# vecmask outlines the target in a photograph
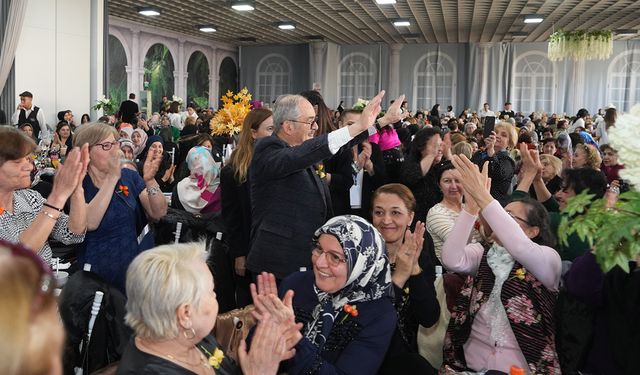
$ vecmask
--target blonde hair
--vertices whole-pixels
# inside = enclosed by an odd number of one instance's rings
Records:
[[[464,141],[462,142],[456,143],[452,148],[452,153],[455,155],[464,155],[469,159],[473,158],[472,157],[473,148],[470,143]]]
[[[10,246],[18,246],[0,243],[0,285],[4,286],[0,297],[0,331],[2,335],[0,342],[0,374],[7,375],[32,375],[48,373],[54,363],[45,360],[62,353],[51,353],[52,330],[60,326],[60,322],[55,320],[55,299],[52,284],[46,292],[41,292],[41,273],[33,261],[22,256],[11,255]]]
[[[589,167],[595,170],[600,170],[600,168],[602,161],[599,151],[597,148],[584,144],[577,144],[575,148],[576,152],[579,149],[585,153],[586,157],[586,162],[585,167]]]
[[[119,140],[119,133],[113,126],[106,124],[98,122],[94,123],[90,123],[80,126],[76,131],[73,138],[73,143],[74,147],[79,147],[86,143],[92,146],[99,143],[110,135],[113,135],[115,140]]]
[[[126,287],[127,297],[125,322],[132,328],[138,337],[154,339],[172,339],[177,337],[180,332],[176,315],[177,308],[184,304],[189,304],[198,308],[204,295],[208,293],[206,277],[193,271],[193,264],[200,262],[205,262],[207,258],[204,243],[178,244],[164,245],[141,253],[133,260],[128,269],[126,277]]]
[[[271,110],[263,108],[258,108],[249,112],[245,118],[237,147],[233,152],[229,160],[229,164],[233,170],[235,179],[237,183],[244,183],[247,179],[249,166],[253,157],[253,148],[255,141],[252,135],[252,130],[259,130],[260,124],[272,116]]]
[[[562,160],[552,155],[546,154],[541,154],[540,156],[540,160],[542,163],[546,162],[550,164],[552,167],[554,171],[555,175],[560,176],[562,175]]]
[[[518,135],[516,131],[514,126],[508,123],[504,122],[501,122],[496,124],[494,128],[496,132],[501,128],[507,131],[507,132],[509,136],[508,148],[513,148],[517,145]]]

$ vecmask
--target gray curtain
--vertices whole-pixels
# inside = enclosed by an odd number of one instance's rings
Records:
[[[15,74],[14,63],[12,63],[6,79],[4,83],[2,91],[0,94],[0,125],[8,124],[15,107]],[[5,32],[7,27],[10,8],[11,0],[0,0],[0,41],[4,41]]]

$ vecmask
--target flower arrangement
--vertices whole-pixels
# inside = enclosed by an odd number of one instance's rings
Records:
[[[252,97],[246,87],[235,94],[230,90],[220,98],[223,103],[223,107],[217,111],[210,123],[210,127],[212,135],[225,136],[231,136],[240,133],[246,115],[250,112],[251,108],[250,102]]]
[[[97,102],[92,108],[96,110],[101,110],[101,108],[106,115],[111,115],[115,113],[116,109],[116,105],[113,101],[113,100],[102,95],[97,101]]]
[[[177,102],[181,105],[185,104],[184,103],[184,100],[181,98],[175,95],[173,95],[172,98],[172,102]]]
[[[633,107],[630,112],[618,118],[616,125],[609,130],[610,144],[618,151],[619,159],[626,167],[620,171],[621,177],[628,180],[632,187],[631,191],[620,194],[615,204],[608,203],[607,197],[593,201],[594,195],[585,191],[569,200],[565,211],[568,215],[563,218],[558,229],[560,240],[566,244],[569,235],[576,232],[581,240],[586,240],[594,250],[595,257],[605,273],[617,265],[629,273],[628,261],[640,258],[640,191],[637,190],[640,185],[640,140],[637,136],[637,130],[640,125],[640,104]]]
[[[365,100],[361,98],[358,98],[356,102],[352,107],[353,110],[361,111],[365,110],[363,109],[368,105],[369,101],[370,100]],[[377,116],[377,118],[380,118],[384,116],[385,112],[386,111],[380,111],[380,112]]]
[[[218,348],[215,348],[214,352],[210,353],[207,349],[200,345],[200,349],[206,353],[208,357],[208,364],[215,368],[215,369],[219,369],[225,356],[224,357],[224,352]]]
[[[601,60],[609,58],[613,51],[612,35],[612,31],[568,31],[560,30],[550,35],[548,45],[548,56],[551,61],[557,61],[565,59],[582,60],[592,60],[596,59]]]

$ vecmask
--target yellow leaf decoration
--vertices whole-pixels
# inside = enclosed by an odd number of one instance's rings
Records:
[[[231,136],[241,132],[243,123],[246,116],[251,110],[250,102],[252,97],[246,87],[235,94],[229,90],[221,99],[223,106],[214,116],[210,123],[211,134],[219,136]]]

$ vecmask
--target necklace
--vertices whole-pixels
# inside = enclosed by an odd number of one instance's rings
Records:
[[[188,366],[192,368],[198,368],[202,367],[206,370],[208,374],[212,367],[208,362],[204,355],[200,350],[195,347],[191,348],[198,352],[199,356],[199,361],[194,363],[183,360],[178,358],[173,355],[164,353],[149,347],[148,345],[144,343],[139,339],[137,339],[137,342],[140,347],[148,352],[159,355],[168,359],[173,362],[178,362],[184,365]]]

